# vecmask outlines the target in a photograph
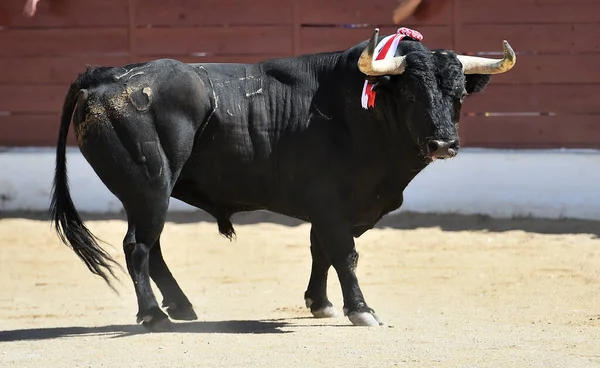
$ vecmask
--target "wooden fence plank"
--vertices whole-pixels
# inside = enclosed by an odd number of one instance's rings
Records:
[[[398,4],[397,0],[370,1],[358,0],[334,1],[312,0],[301,1],[301,16],[302,24],[309,25],[330,25],[351,24],[390,25],[394,24],[392,19],[393,11]],[[413,16],[403,22],[403,26],[412,26],[417,28],[424,25],[451,25],[453,17],[451,0],[446,2],[440,11],[429,18],[417,21]]]
[[[497,85],[491,84],[483,93],[469,96],[463,106],[463,113],[509,112],[600,113],[600,106],[597,102],[598,85]],[[75,73],[73,78],[60,85],[27,85],[23,84],[11,85],[0,85],[0,111],[59,111],[69,82],[77,76]],[[260,61],[261,57],[255,56],[256,60],[250,60],[246,58],[217,59],[213,58],[182,58],[182,61],[191,62],[253,62]]]
[[[500,23],[510,23],[514,24],[523,23],[544,23],[548,24],[557,23],[600,22],[600,2],[596,0],[506,0],[502,1],[480,0],[456,0],[461,2],[461,17],[464,23],[475,23],[493,25]]]
[[[495,84],[491,83],[483,92],[468,96],[463,105],[462,113],[508,112],[544,112],[581,114],[590,113],[600,114],[600,103],[598,103],[598,91],[600,91],[600,84],[580,84],[546,85]]]
[[[525,116],[503,117],[470,117],[461,119],[459,132],[462,147],[509,148],[591,148],[600,149],[600,115],[572,115],[570,116]]]
[[[455,48],[459,52],[494,52],[501,51],[501,41],[507,39],[516,52],[525,53],[535,52],[542,53],[565,53],[600,52],[600,23],[594,24],[500,24],[492,26],[486,25],[473,25],[465,24],[461,26],[461,35]]]
[[[11,146],[15,147],[32,146],[55,146],[57,140],[60,123],[60,116],[57,114],[23,114],[19,115],[0,116],[0,146]],[[69,132],[67,144],[72,147],[77,145],[72,127]]]
[[[140,56],[135,59],[135,62],[145,62],[161,58],[168,58],[187,63],[248,63],[252,64],[272,59],[284,57],[286,56],[274,54],[252,55],[220,55],[199,57],[176,55],[148,55]]]
[[[196,53],[201,53],[211,55],[231,55],[274,54],[289,55],[292,51],[292,28],[285,26],[259,26],[255,27],[209,27],[187,28],[150,28],[137,30],[137,47],[138,55],[160,55],[164,54],[175,55],[190,55]]]
[[[51,29],[19,30],[9,29],[0,32],[0,57],[33,56],[45,57],[50,56],[83,55],[116,54],[127,55],[128,49],[127,28],[82,28],[78,29]]]
[[[92,1],[72,0],[61,0],[39,1],[35,16],[30,18],[22,16],[22,12],[25,2],[24,0],[2,0],[0,3],[0,26],[12,28],[36,28],[95,27],[103,26],[105,27],[126,26],[128,22],[127,6],[127,2],[122,0],[96,0]]]
[[[33,112],[40,113],[57,112],[61,111],[63,102],[68,89],[68,85],[57,85],[48,86],[20,85],[12,86],[0,85],[0,111],[21,112]]]
[[[374,28],[366,28],[318,27],[302,27],[301,34],[301,54],[344,50],[370,38]],[[452,48],[452,32],[451,27],[443,26],[423,26],[418,29],[424,35],[423,43],[430,48]],[[380,27],[380,37],[397,32],[397,27]]]
[[[121,66],[128,63],[128,57],[124,56],[101,56],[79,57],[14,57],[0,58],[0,85],[12,84],[13,85],[45,85],[68,84],[72,82],[77,78],[78,74],[84,72],[87,64],[98,66]]]
[[[136,22],[138,26],[168,26],[172,27],[189,26],[246,25],[292,25],[292,4],[294,0],[264,0],[251,2],[244,0],[206,0],[202,1],[186,0],[144,0],[143,5],[136,8]]]
[[[595,83],[600,83],[600,54],[564,54],[560,55],[518,55],[516,65],[510,72],[498,75],[492,76],[492,82],[501,84],[510,83],[516,83],[531,84],[544,83],[548,84],[557,83],[571,84],[576,83],[588,84]]]
[[[87,57],[53,57],[0,58],[0,85],[67,85],[75,80],[79,73],[86,71],[86,65],[103,66],[123,66],[129,62],[129,58],[125,56],[104,56],[100,55]],[[193,63],[211,63],[215,62],[236,63],[255,63],[273,58],[281,57],[281,55],[269,54],[264,55],[218,56],[199,57],[170,55],[142,56],[135,58],[134,62],[144,62],[162,58],[170,58],[184,62]]]
[[[461,142],[462,147],[517,148],[600,148],[600,116],[570,116],[566,117],[552,116],[518,117],[471,117],[462,119],[460,128]],[[0,116],[0,146],[55,146],[60,118],[58,114],[41,115],[37,114],[21,114],[19,115]],[[77,145],[71,129],[69,136],[69,146]]]

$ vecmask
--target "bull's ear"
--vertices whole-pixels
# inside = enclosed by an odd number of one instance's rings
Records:
[[[487,74],[468,74],[470,75],[465,75],[466,79],[465,86],[466,91],[470,94],[477,93],[483,91],[491,79],[491,75]]]

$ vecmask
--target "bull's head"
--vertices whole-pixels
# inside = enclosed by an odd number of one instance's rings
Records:
[[[418,42],[401,42],[393,58],[374,60],[374,51],[378,41],[379,30],[376,29],[367,46],[363,51],[358,62],[359,70],[369,77],[377,79],[377,89],[378,108],[386,116],[386,120],[396,123],[405,122],[412,139],[417,145],[426,161],[456,156],[459,146],[457,129],[463,100],[467,94],[479,92],[485,87],[493,74],[505,73],[513,67],[516,61],[516,55],[508,43],[504,41],[504,56],[502,60],[462,55],[457,55],[449,51],[430,51]]]

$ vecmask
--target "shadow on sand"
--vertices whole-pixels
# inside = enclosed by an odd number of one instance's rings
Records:
[[[105,335],[111,338],[117,338],[149,333],[142,325],[107,325],[109,326],[87,327],[81,327],[77,326],[69,327],[59,327],[0,331],[0,342],[44,340],[65,337],[72,337],[84,335]],[[233,320],[231,321],[202,321],[179,323],[173,323],[173,329],[168,333],[198,333],[207,334],[211,333],[226,334],[278,334],[288,333],[292,332],[280,330],[289,324],[281,320],[261,320],[257,321],[243,320]]]
[[[508,219],[496,219],[488,216],[474,215],[440,214],[426,214],[406,212],[401,213],[385,216],[376,226],[376,228],[383,229],[387,228],[405,230],[436,227],[446,231],[479,231],[500,232],[516,230],[535,233],[548,234],[592,234],[600,237],[600,221],[569,219],[541,219],[525,217]],[[304,222],[296,219],[265,211],[256,211],[233,215],[232,219],[233,225],[249,225],[263,223],[269,223],[292,227],[301,226]],[[212,223],[216,225],[214,218],[202,211],[194,212],[174,212],[168,214],[168,222],[181,224],[190,223]],[[44,221],[49,221],[48,214],[41,212],[0,212],[0,218],[20,218]],[[105,214],[88,214],[82,213],[82,218],[86,221],[113,220],[126,220],[125,213]]]

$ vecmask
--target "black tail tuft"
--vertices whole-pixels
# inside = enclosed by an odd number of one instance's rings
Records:
[[[109,274],[116,279],[112,266],[118,264],[109,254],[98,245],[97,239],[84,224],[75,208],[70,193],[66,165],[66,148],[67,138],[73,112],[75,108],[80,91],[80,84],[79,79],[70,86],[64,102],[57,145],[55,174],[52,189],[50,209],[51,218],[55,228],[62,242],[69,246],[86,265],[91,272],[103,278],[110,287],[116,291],[109,278]]]
[[[230,241],[234,239],[236,235],[235,231],[231,222],[226,216],[225,218],[218,218],[217,221],[218,229],[220,234],[221,234],[230,240]]]

